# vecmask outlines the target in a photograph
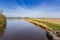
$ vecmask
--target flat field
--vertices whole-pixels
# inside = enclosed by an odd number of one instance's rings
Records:
[[[60,18],[41,18],[39,19],[36,20],[46,21],[51,22],[58,24],[60,24]]]

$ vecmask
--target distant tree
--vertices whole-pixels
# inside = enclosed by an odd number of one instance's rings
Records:
[[[23,17],[28,19],[30,17]]]
[[[42,19],[45,19],[45,17],[42,17]]]

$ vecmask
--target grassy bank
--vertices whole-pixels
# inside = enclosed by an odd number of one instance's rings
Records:
[[[60,30],[60,25],[58,24],[57,24],[50,22],[45,21],[41,21],[35,20],[38,22],[43,23],[47,25],[47,27],[52,28],[54,30]]]
[[[6,23],[6,19],[5,15],[1,14],[0,15],[0,27],[3,27]]]
[[[48,26],[46,27],[53,29],[53,31],[58,30],[60,30],[60,24],[55,23],[42,20],[34,19],[27,19],[29,20],[36,21],[34,22],[42,23],[46,25]]]

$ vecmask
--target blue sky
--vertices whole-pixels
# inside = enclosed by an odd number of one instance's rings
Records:
[[[60,0],[0,0],[0,9],[3,9],[3,14],[4,14],[8,17],[12,17],[10,16],[15,17],[36,17],[37,18],[42,17],[55,18],[60,18]]]

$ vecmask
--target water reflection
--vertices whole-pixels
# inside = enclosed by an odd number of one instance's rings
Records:
[[[6,26],[2,27],[0,27],[0,37],[3,37]]]
[[[26,21],[21,19],[22,20],[15,19],[13,20],[7,20],[7,25],[5,30],[4,28],[2,29],[6,31],[4,33],[3,30],[1,34],[3,35],[2,39],[0,36],[1,39],[0,40],[47,40],[45,33],[45,31],[40,28],[39,28],[32,24]]]

